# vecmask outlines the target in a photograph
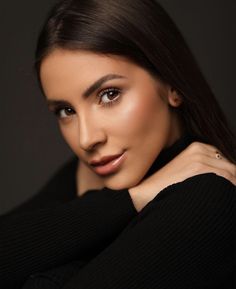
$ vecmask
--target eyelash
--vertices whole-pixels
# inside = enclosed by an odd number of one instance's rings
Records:
[[[111,87],[106,89],[105,89],[100,92],[99,91],[98,98],[101,99],[104,95],[105,94],[111,92],[115,92],[119,94],[121,93],[120,89],[119,89],[115,87]],[[121,99],[119,98],[121,97],[118,97],[114,98],[115,99],[109,101],[109,102],[101,104],[104,106],[111,106],[116,102]]]
[[[97,96],[97,98],[102,99],[102,97],[106,94],[110,92],[114,92],[120,94],[121,92],[121,90],[115,87],[112,87],[105,89],[99,92]],[[59,118],[67,118],[65,117],[60,117],[60,112],[63,110],[67,109],[74,110],[70,107],[61,105],[58,105],[53,111],[54,114]],[[120,100],[120,97],[117,97],[112,100],[108,102],[102,104],[102,106],[109,107],[111,107],[116,102]]]

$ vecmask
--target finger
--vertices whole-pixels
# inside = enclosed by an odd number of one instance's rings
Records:
[[[204,161],[203,159],[203,162],[207,162],[209,165],[220,169],[225,170],[232,174],[232,175],[236,177],[236,165],[235,165],[227,160],[228,159],[222,158],[223,159],[218,159],[208,155],[204,156],[206,157]]]
[[[233,183],[235,186],[236,184],[236,166],[232,164],[227,161],[222,159],[220,160],[208,157],[203,160],[203,166],[204,164],[206,168],[203,170],[209,170],[227,179]]]
[[[236,177],[232,175],[232,174],[225,170],[215,168],[214,166],[214,168],[212,167],[214,173],[218,174],[217,175],[222,177],[228,180],[233,184],[236,186]]]
[[[219,152],[224,159],[225,157],[221,151],[214,146],[212,145],[200,142],[193,142],[189,147],[195,152],[203,153],[205,154],[207,153],[213,156],[214,154],[215,156],[216,152]]]
[[[222,152],[212,145],[207,144],[199,142],[194,142],[192,148],[192,152],[195,158],[196,158],[201,161],[201,157],[205,156],[206,157],[210,157],[213,159],[221,162],[223,167],[224,168],[229,170],[233,176],[236,176],[236,165],[226,158]]]
[[[236,179],[233,175],[229,173],[225,170],[219,169],[215,167],[207,166],[206,166],[199,171],[201,172],[198,172],[198,174],[213,173],[228,180],[229,181],[234,185],[236,186]]]

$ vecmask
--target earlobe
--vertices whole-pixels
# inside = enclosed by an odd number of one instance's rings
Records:
[[[168,98],[169,104],[170,106],[174,107],[178,107],[182,102],[182,98],[177,92],[174,88],[171,88],[169,92]]]

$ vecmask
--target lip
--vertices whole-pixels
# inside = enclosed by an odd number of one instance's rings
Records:
[[[98,165],[94,166],[94,165],[91,166],[94,171],[98,174],[101,175],[105,175],[110,174],[115,172],[119,169],[121,165],[124,161],[126,157],[126,155],[124,151],[121,155],[118,155],[114,160],[114,158],[108,162],[102,165]]]
[[[109,162],[113,160],[122,155],[123,154],[117,154],[115,155],[111,155],[102,157],[100,160],[96,161],[97,160],[92,160],[89,164],[93,166],[97,166],[104,165]]]

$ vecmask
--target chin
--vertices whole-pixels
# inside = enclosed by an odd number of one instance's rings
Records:
[[[110,175],[110,178],[104,181],[105,186],[110,189],[114,190],[118,190],[127,189],[131,188],[139,184],[142,179],[143,174],[141,177],[134,177],[133,175],[128,178],[127,175],[123,175],[117,176],[119,175],[115,174],[111,177]]]

